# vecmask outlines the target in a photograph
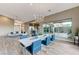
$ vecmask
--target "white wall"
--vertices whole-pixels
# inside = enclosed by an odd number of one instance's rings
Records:
[[[14,21],[13,20],[9,18],[4,16],[0,16],[0,36],[4,36],[8,34],[10,32],[14,30]]]

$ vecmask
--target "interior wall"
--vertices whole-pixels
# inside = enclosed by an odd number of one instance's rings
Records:
[[[14,20],[13,20],[9,18],[4,16],[0,16],[0,36],[4,36],[8,34],[9,33],[14,30]]]
[[[26,22],[24,24],[24,28],[25,32],[27,32],[28,34],[29,24],[30,23]]]
[[[47,16],[43,19],[45,20],[44,23],[46,23],[51,22],[59,20],[63,20],[68,18],[72,18],[72,28],[73,34],[75,32],[78,27],[79,29],[79,7],[77,7],[67,10],[65,10],[65,11],[54,14]]]

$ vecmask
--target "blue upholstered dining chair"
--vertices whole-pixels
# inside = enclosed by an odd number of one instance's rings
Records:
[[[23,39],[29,37],[26,35],[20,35],[20,39]]]
[[[49,36],[45,38],[46,39],[41,42],[45,45],[47,45],[51,43],[51,37]]]
[[[34,42],[31,44],[32,45],[26,48],[31,54],[35,54],[41,50],[41,40],[38,40]]]
[[[51,35],[51,41],[54,41],[55,39],[55,35]]]
[[[31,52],[32,54],[36,54],[37,52],[41,50],[41,40],[36,40],[38,41],[33,42],[31,46]]]

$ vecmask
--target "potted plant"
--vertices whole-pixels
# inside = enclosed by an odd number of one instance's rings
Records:
[[[79,34],[79,28],[77,28],[75,32],[75,37],[74,35],[75,40],[74,38],[74,44],[79,43],[79,39],[78,41],[79,37],[78,38]]]
[[[78,36],[79,32],[79,28],[77,28],[75,32],[75,36]]]

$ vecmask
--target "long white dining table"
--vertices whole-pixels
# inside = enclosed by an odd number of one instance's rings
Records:
[[[22,39],[19,39],[20,44],[21,43],[26,47],[30,46],[32,43],[38,40],[45,40],[45,38],[49,35],[40,35],[36,37],[30,37]]]
[[[31,37],[27,38],[21,39],[18,41],[21,43],[26,47],[30,46],[32,43],[38,40],[41,40],[38,38]]]

